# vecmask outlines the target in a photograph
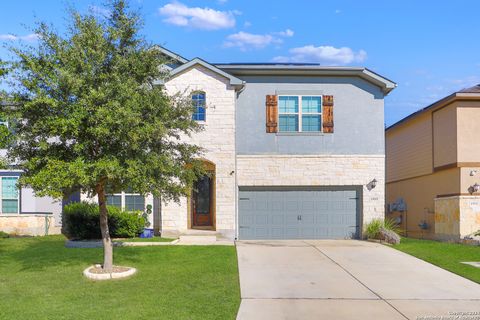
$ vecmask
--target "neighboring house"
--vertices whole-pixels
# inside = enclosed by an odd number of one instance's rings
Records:
[[[22,235],[35,235],[56,234],[60,233],[62,202],[55,201],[49,197],[36,197],[32,189],[28,188],[23,188],[20,190],[16,187],[17,181],[22,172],[13,167],[9,169],[0,169],[0,230],[8,233]],[[5,150],[0,150],[0,156],[6,156]],[[8,125],[4,122],[2,125]]]
[[[454,93],[386,128],[386,156],[387,164],[386,183],[387,207],[389,212],[386,216],[396,218],[409,236],[439,239],[459,239],[480,230],[480,196],[477,187],[480,183],[480,140],[478,136],[480,129],[480,85]]]
[[[164,48],[159,48],[172,62],[167,68],[171,75],[166,81],[157,81],[172,95],[179,93],[190,97],[196,109],[192,117],[204,126],[204,130],[187,139],[203,147],[205,151],[202,159],[209,173],[196,182],[190,195],[181,199],[180,203],[162,203],[161,199],[126,193],[108,196],[108,203],[126,208],[143,208],[148,204],[153,204],[153,227],[164,236],[175,236],[190,232],[211,234],[213,232],[227,239],[336,239],[360,237],[364,224],[374,218],[383,218],[385,213],[384,97],[397,86],[393,82],[365,68],[349,67],[326,67],[314,64],[212,64],[198,58],[188,60]]]

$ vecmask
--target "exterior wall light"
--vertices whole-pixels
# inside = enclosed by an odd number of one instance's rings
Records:
[[[472,187],[472,189],[474,193],[479,191],[480,189],[480,185],[477,183],[475,183]]]
[[[475,183],[475,184],[469,187],[468,190],[470,194],[472,194],[480,191],[480,185],[477,183]]]
[[[369,191],[373,189],[377,186],[377,182],[378,182],[375,178],[370,182],[369,182],[366,186]]]

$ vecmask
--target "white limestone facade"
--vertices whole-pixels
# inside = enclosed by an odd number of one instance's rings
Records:
[[[185,139],[203,148],[204,152],[202,158],[215,166],[214,225],[215,230],[227,238],[233,239],[235,232],[235,201],[236,195],[235,172],[235,107],[236,95],[235,88],[231,86],[228,79],[200,65],[195,65],[170,79],[164,85],[169,95],[181,94],[188,95],[195,91],[204,91],[206,96],[206,121],[201,123],[204,127],[203,130]],[[180,234],[191,228],[191,215],[188,197],[183,197],[179,203],[162,203],[161,212],[162,233],[164,236]]]

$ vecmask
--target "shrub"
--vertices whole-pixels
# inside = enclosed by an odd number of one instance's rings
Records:
[[[82,202],[76,202],[65,206],[62,213],[62,232],[67,238],[75,240],[92,239],[100,239],[101,237],[99,218],[99,208],[97,204]],[[140,212],[134,212],[122,211],[118,208],[113,206],[108,206],[108,219],[110,234],[113,237],[134,237],[143,231],[145,221]]]
[[[393,232],[397,234],[399,233],[399,229],[396,224],[394,220],[390,219],[372,219],[365,227],[364,235],[368,238],[374,239],[378,239],[380,232],[382,228]]]
[[[9,238],[10,236],[8,233],[1,231],[0,232],[0,239]]]

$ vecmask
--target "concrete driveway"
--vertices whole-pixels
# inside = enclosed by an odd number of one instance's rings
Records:
[[[241,293],[242,300],[237,319],[390,319],[420,319],[427,316],[449,316],[453,319],[480,319],[480,285],[411,256],[386,246],[375,243],[351,240],[313,240],[309,241],[242,241],[237,243]],[[477,318],[460,317],[455,318],[455,312],[474,312]]]

